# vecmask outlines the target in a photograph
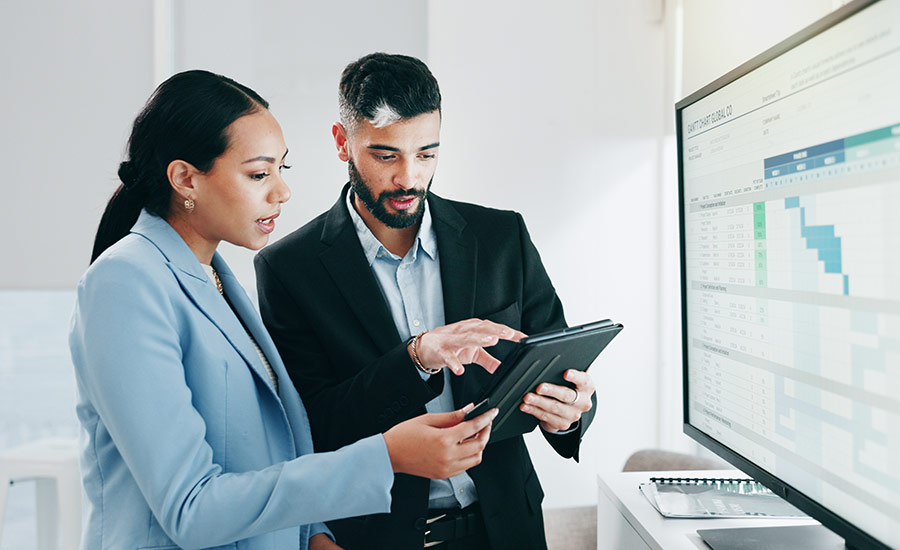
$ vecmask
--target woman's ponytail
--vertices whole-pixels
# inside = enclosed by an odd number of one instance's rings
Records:
[[[126,161],[121,163],[118,172],[121,183],[108,202],[101,219],[95,238],[90,262],[93,263],[102,252],[129,233],[137,219],[143,206],[136,188],[136,178],[130,162]]]

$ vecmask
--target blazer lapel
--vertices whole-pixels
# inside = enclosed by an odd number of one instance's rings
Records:
[[[248,331],[253,337],[280,380],[285,380],[286,373],[279,373],[275,368],[278,355],[254,307],[247,296],[243,288],[221,256],[216,252],[212,262],[222,284],[224,292],[230,302],[231,306],[223,299],[221,300],[229,310],[233,309],[230,320],[236,321],[220,327],[228,338],[256,373],[275,394],[275,388],[250,339],[247,335]]]
[[[472,318],[474,314],[478,246],[473,236],[465,231],[466,221],[449,202],[432,194],[429,199],[438,245],[446,324]],[[455,406],[459,408],[478,396],[481,390],[490,380],[490,374],[477,365],[467,367],[464,376],[450,376]]]
[[[213,259],[213,265],[218,274],[224,290],[234,309],[245,325],[240,327],[245,336],[248,330],[259,346],[274,372],[279,382],[278,387],[279,401],[290,425],[293,421],[301,424],[294,426],[291,434],[295,451],[302,455],[311,452],[311,442],[301,434],[308,433],[308,418],[300,400],[296,397],[296,393],[275,345],[254,306],[239,282],[223,259],[216,253]],[[275,389],[269,376],[248,339],[249,345],[252,351],[252,357],[248,360],[246,353],[238,349],[250,365],[252,369],[275,394]]]
[[[266,372],[246,331],[234,312],[206,274],[196,257],[177,232],[163,219],[143,211],[131,232],[140,234],[155,244],[168,260],[168,265],[186,294],[206,316],[222,333],[249,366],[271,391],[277,397],[271,380]],[[225,289],[242,319],[246,320],[256,318],[255,313],[251,314],[246,308],[253,309],[242,288],[234,277],[222,258],[216,252],[213,262]],[[253,335],[258,339],[258,331]]]
[[[320,255],[320,259],[344,298],[376,345],[379,353],[386,353],[400,341],[400,337],[379,286],[367,262],[357,235],[346,207],[345,196],[349,186],[345,186],[338,201],[328,212],[321,238],[324,247]]]

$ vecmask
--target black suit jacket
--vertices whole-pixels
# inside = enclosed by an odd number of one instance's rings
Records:
[[[423,382],[409,357],[376,280],[368,264],[346,208],[347,185],[332,209],[260,252],[255,259],[261,313],[309,413],[316,451],[332,451],[366,436],[384,432],[396,424],[425,412],[424,405],[443,390],[442,374]],[[562,307],[519,214],[442,199],[432,194],[428,199],[438,244],[446,324],[473,317],[489,319],[532,334],[566,326]],[[476,486],[490,540],[495,549],[544,549],[545,545],[541,507],[543,493],[522,437],[487,444],[481,464],[468,471]],[[422,548],[430,480],[400,473],[394,478],[392,512],[329,522],[339,544],[348,549],[394,548]],[[455,403],[458,408],[477,398],[490,375],[479,366],[470,366],[462,377],[451,376]],[[581,436],[593,417],[593,407],[574,432],[561,436],[544,435],[560,455],[577,458]],[[510,347],[506,342],[488,350],[501,360]]]

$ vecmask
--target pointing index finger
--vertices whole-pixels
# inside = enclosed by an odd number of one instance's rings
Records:
[[[518,341],[527,336],[525,333],[502,324],[487,320],[486,319],[483,323],[490,334],[504,340]]]

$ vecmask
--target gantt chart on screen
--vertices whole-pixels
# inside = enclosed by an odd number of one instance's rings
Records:
[[[690,378],[688,410],[693,424],[808,495],[846,503],[846,509],[838,511],[862,527],[900,515],[900,445],[896,434],[900,433],[900,73],[900,14],[885,14],[882,27],[841,28],[841,35],[828,31],[745,77],[740,87],[730,85],[683,110],[684,225]]]

